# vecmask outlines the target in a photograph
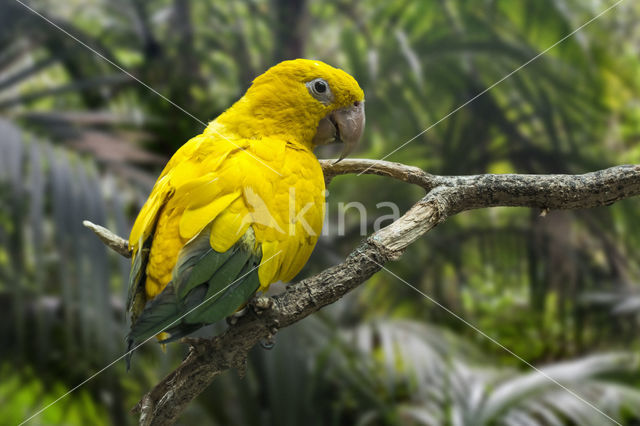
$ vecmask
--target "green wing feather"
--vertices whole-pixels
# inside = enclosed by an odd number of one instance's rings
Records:
[[[209,242],[211,227],[207,227],[186,244],[180,252],[171,281],[156,297],[146,303],[142,311],[133,323],[127,338],[130,348],[137,342],[143,341],[163,331],[170,333],[171,337],[161,343],[174,340],[188,334],[205,325],[214,323],[232,314],[244,304],[259,289],[258,268],[261,259],[260,248],[256,246],[254,232],[251,227],[240,240],[226,252],[222,253],[213,250]],[[135,259],[132,273],[139,273]]]
[[[134,256],[130,273],[128,294],[127,301],[126,310],[131,312],[131,322],[135,323],[145,304],[146,298],[144,284],[146,280],[146,270],[149,256],[151,237],[142,246],[142,247]]]

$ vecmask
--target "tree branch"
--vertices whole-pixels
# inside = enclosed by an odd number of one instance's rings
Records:
[[[87,220],[83,220],[83,225],[93,231],[107,247],[126,258],[130,258],[132,254],[130,250],[129,251],[128,241],[118,236],[107,229],[99,225],[97,225]]]
[[[230,368],[243,369],[249,350],[261,340],[270,338],[277,330],[299,321],[323,307],[336,301],[372,276],[388,261],[397,259],[408,246],[448,217],[462,211],[486,207],[505,206],[534,207],[544,209],[567,209],[588,208],[605,205],[640,194],[640,165],[619,166],[583,175],[519,175],[435,176],[413,167],[391,162],[353,159],[340,162],[322,161],[327,182],[337,175],[352,173],[374,174],[393,178],[423,187],[428,193],[396,221],[371,235],[350,254],[345,261],[314,276],[290,285],[284,293],[268,298],[257,298],[250,305],[257,315],[245,315],[222,334],[211,339],[189,340],[191,347],[189,354],[181,364],[143,397],[134,410],[140,413],[140,425],[168,425],[174,422],[192,399],[201,393],[217,375]],[[101,231],[99,235],[107,245],[123,255],[128,254],[127,242],[118,237],[111,238]]]
[[[335,160],[320,160],[324,173],[327,186],[333,178],[338,175],[357,173],[367,174],[371,174],[393,178],[408,183],[415,184],[422,187],[428,191],[436,186],[439,182],[440,177],[432,175],[419,168],[398,163],[378,160],[360,159],[344,159],[335,164]]]

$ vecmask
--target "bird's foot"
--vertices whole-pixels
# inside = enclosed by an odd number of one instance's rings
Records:
[[[259,343],[262,348],[268,350],[272,349],[275,345],[275,338],[277,333],[279,329],[279,322],[275,319],[269,327],[269,333],[266,338],[262,339]]]
[[[243,308],[237,311],[230,316],[226,318],[228,325],[235,325],[238,321],[238,320],[244,316],[248,313],[248,309],[246,305]]]
[[[274,347],[276,342],[275,333],[270,333],[266,338],[259,341],[260,346],[264,349],[266,350],[270,350]]]
[[[255,314],[259,316],[260,315],[271,308],[273,305],[273,299],[268,297],[255,297],[250,303],[251,306]]]
[[[230,325],[235,325],[239,319],[245,316],[250,312],[257,316],[261,315],[266,311],[270,309],[273,305],[273,300],[268,297],[255,297],[241,309],[236,312],[227,318],[227,323]]]

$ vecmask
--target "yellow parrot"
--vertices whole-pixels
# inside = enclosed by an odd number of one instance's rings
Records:
[[[255,79],[243,97],[208,125],[204,132],[185,143],[169,161],[136,219],[129,238],[130,248],[133,254],[127,308],[131,316],[131,329],[127,337],[129,348],[155,335],[164,343],[180,338],[203,326],[223,319],[239,309],[258,291],[265,291],[273,281],[290,281],[308,260],[320,234],[324,217],[324,180],[320,165],[313,152],[315,146],[335,142],[344,143],[341,159],[350,153],[362,134],[364,127],[364,94],[355,79],[345,72],[319,61],[297,59],[279,63]]]

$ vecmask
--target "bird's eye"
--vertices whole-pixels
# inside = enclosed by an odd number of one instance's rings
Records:
[[[330,105],[333,101],[333,95],[331,91],[330,87],[327,81],[321,78],[317,78],[306,83],[307,88],[310,94],[316,99],[325,105]]]

